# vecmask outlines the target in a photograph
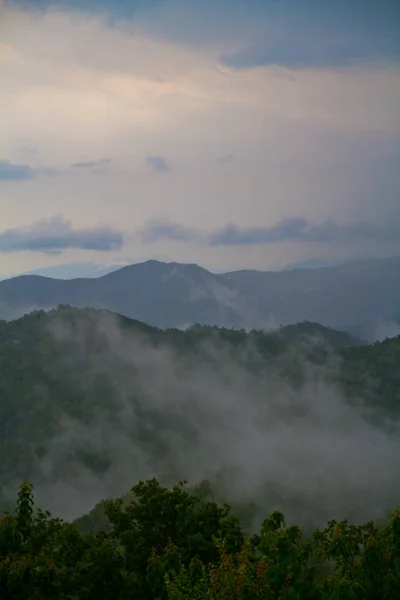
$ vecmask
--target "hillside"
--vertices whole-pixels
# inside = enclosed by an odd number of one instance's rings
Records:
[[[393,324],[392,330],[399,331],[400,257],[342,264],[338,266],[313,269],[302,269],[280,272],[238,271],[222,274],[213,274],[197,265],[159,262],[154,260],[122,268],[98,278],[65,280],[59,280],[33,275],[25,275],[0,282],[0,318],[13,318],[33,309],[53,308],[61,304],[70,304],[77,307],[105,308],[158,327],[186,327],[195,323],[226,327],[267,329],[273,326],[309,321],[318,322],[329,327],[348,330],[361,337],[376,339],[380,335],[377,330],[382,323]]]
[[[358,346],[348,334],[333,331],[312,323],[304,323],[267,334],[197,326],[184,331],[175,329],[161,330],[106,311],[82,310],[65,307],[47,313],[40,311],[0,325],[0,450],[3,458],[0,465],[1,499],[7,505],[24,477],[34,482],[38,501],[68,519],[83,514],[102,498],[126,492],[135,480],[155,475],[166,483],[185,477],[194,483],[207,479],[217,485],[222,498],[227,487],[236,498],[238,509],[252,501],[256,479],[258,501],[272,508],[278,504],[305,523],[311,518],[320,523],[333,508],[343,515],[359,511],[361,518],[388,508],[393,499],[397,478],[386,479],[396,468],[400,437],[387,434],[376,424],[380,413],[363,416],[361,408],[351,408],[365,398],[371,406],[379,406],[381,414],[398,418],[400,338],[369,346]],[[379,503],[368,502],[371,477],[375,477],[381,494]],[[248,518],[257,520],[260,507],[247,510]],[[389,451],[391,457],[383,471],[381,461]],[[358,469],[358,479],[352,483],[353,471]],[[369,471],[359,471],[364,461]],[[315,496],[315,477],[320,490]],[[345,469],[338,480],[338,468]]]

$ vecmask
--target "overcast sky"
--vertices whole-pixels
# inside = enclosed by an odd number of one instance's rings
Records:
[[[400,254],[400,1],[394,0],[118,0],[0,0],[0,273],[2,277],[50,265],[97,263],[104,266],[152,258],[198,263],[212,270],[244,268],[270,269],[305,260],[319,261]]]

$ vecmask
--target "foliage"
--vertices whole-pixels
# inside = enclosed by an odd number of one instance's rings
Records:
[[[0,597],[5,600],[99,600],[112,598],[116,600],[371,600],[397,600],[400,596],[400,511],[396,511],[388,523],[379,529],[373,522],[356,527],[345,522],[330,521],[324,530],[317,531],[307,540],[298,526],[287,527],[282,514],[276,511],[264,520],[259,535],[246,539],[228,506],[200,500],[187,490],[185,481],[170,489],[162,487],[155,479],[136,484],[131,490],[135,498],[128,503],[119,500],[107,502],[105,509],[112,523],[110,531],[84,535],[74,527],[33,506],[33,487],[25,481],[20,488],[15,515],[6,513],[0,521]]]

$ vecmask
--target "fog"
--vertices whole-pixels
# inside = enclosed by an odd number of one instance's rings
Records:
[[[36,457],[33,476],[37,504],[68,520],[90,510],[98,500],[126,493],[138,480],[156,476],[169,483],[185,478],[193,485],[207,478],[213,483],[217,496],[240,506],[253,504],[254,527],[275,508],[283,510],[289,520],[305,524],[321,525],[331,518],[347,518],[357,521],[381,518],[398,504],[399,496],[400,436],[396,422],[390,428],[371,424],[370,412],[361,403],[350,405],[333,382],[338,363],[334,357],[323,369],[303,361],[301,367],[306,383],[297,391],[286,381],[284,375],[292,360],[291,353],[265,366],[250,343],[236,352],[222,341],[204,342],[196,355],[178,351],[165,343],[155,347],[142,332],[122,330],[112,314],[98,313],[95,337],[85,317],[73,325],[59,313],[51,323],[51,333],[64,349],[62,367],[75,365],[73,383],[75,389],[84,393],[100,375],[112,382],[112,408],[99,404],[90,420],[84,423],[63,414],[61,431],[54,439],[42,440],[47,449],[46,457]],[[96,475],[79,461],[68,462],[67,458],[83,447],[106,457],[109,467],[102,475]],[[123,374],[114,368],[122,363],[124,368]]]
[[[53,305],[49,305],[44,307],[40,305],[20,306],[11,306],[10,304],[2,303],[0,301],[0,320],[7,321],[11,321],[19,318],[25,315],[35,311],[42,310],[48,311],[57,308],[57,307]]]
[[[382,341],[388,338],[396,337],[400,335],[400,322],[391,320],[380,319],[374,331],[373,341]]]

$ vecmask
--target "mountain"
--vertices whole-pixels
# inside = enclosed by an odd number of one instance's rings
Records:
[[[105,308],[159,327],[186,327],[196,323],[226,327],[268,329],[279,325],[312,320],[333,328],[346,329],[359,336],[374,337],[376,328],[383,322],[397,322],[400,316],[400,257],[346,263],[330,267],[273,272],[246,270],[214,274],[195,264],[165,263],[154,260],[121,268],[98,278],[82,278],[70,280],[61,280],[31,275],[24,275],[0,282],[0,318],[12,318],[34,309],[46,309],[65,304],[81,307]]]
[[[126,264],[122,264],[106,266],[90,262],[75,262],[73,263],[69,263],[45,267],[17,274],[20,275],[36,275],[60,279],[89,278],[99,277],[118,269],[122,268]]]

